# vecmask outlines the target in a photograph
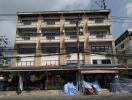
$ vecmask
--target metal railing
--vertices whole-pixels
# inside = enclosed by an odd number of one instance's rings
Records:
[[[37,22],[19,22],[18,21],[17,26],[33,26],[37,27]]]
[[[42,65],[47,66],[52,66],[50,67],[55,66],[59,66],[59,60],[45,60],[41,62],[44,64]]]
[[[24,41],[28,40],[35,41],[36,39],[36,37],[30,36],[18,36],[20,37],[16,37],[16,41],[21,41],[26,40]]]
[[[78,60],[67,60],[67,64],[78,64]],[[84,62],[84,60],[79,60],[80,64],[83,64]]]
[[[65,39],[77,39],[77,35],[66,35]]]
[[[94,41],[98,40],[102,40],[100,41],[107,40],[113,40],[112,35],[97,36],[96,35],[94,36],[89,36],[90,41],[91,40],[96,40]]]
[[[60,40],[60,36],[42,36],[41,39],[42,41],[45,40],[43,41],[48,40]]]
[[[110,20],[91,20],[93,21],[88,21],[88,24],[101,24],[110,23]]]
[[[18,67],[28,67],[36,65],[35,64],[35,62],[33,61],[19,61],[21,62],[17,62],[16,65]]]

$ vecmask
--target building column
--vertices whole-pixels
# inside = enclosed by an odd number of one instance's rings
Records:
[[[88,27],[88,20],[87,16],[83,16],[84,25],[83,28],[84,42],[84,53],[85,51],[84,56],[84,64],[90,64],[91,63],[91,59],[90,55],[91,57],[90,52],[89,40]]]
[[[17,50],[14,50],[13,53],[13,57],[11,61],[11,67],[17,67],[17,57],[16,59],[17,54]]]
[[[13,57],[15,57],[11,59],[11,67],[16,67],[17,65],[17,60],[16,55],[17,57],[17,51],[19,50],[14,50],[13,53]],[[19,37],[19,33],[17,29],[16,32],[16,38]],[[18,49],[16,43],[14,49]]]
[[[65,20],[63,16],[61,16],[60,19],[60,54],[63,54],[61,55],[60,56],[60,60],[59,58],[60,62],[60,65],[65,65],[66,63],[66,57],[65,52],[66,54],[65,45],[65,34],[64,29],[65,31],[64,26],[64,24]]]
[[[113,64],[117,64],[118,62],[116,55],[117,55],[116,50],[115,43],[116,42],[112,41],[112,49],[113,49],[112,53],[114,56],[112,58],[112,62]]]
[[[41,66],[41,48],[40,39],[42,31],[41,26],[43,19],[43,17],[41,16],[38,17],[37,30],[36,43],[36,48],[35,61],[35,66]]]
[[[113,64],[117,64],[118,62],[116,55],[117,53],[116,54],[116,49],[114,40],[113,39],[111,46],[112,44],[112,54],[116,56],[113,56],[112,58],[112,62]],[[111,22],[110,29],[110,33],[113,33],[112,32],[112,24]],[[111,20],[111,17],[108,18]],[[111,34],[111,35],[112,35],[113,34]]]

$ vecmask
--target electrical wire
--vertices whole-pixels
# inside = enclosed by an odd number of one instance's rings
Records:
[[[16,56],[4,57],[0,57],[1,59],[14,58],[24,58],[33,57],[37,57],[50,56],[62,55],[66,55],[73,54],[73,52],[69,53],[56,53],[48,54],[34,55],[36,54],[32,55],[31,53],[31,56],[26,56],[28,55],[24,56]],[[103,53],[91,52],[80,52],[78,53],[87,54],[94,54],[107,56],[112,57],[116,56],[114,57],[132,57],[132,55],[120,54],[107,53]],[[74,52],[74,54],[77,53],[79,52]]]

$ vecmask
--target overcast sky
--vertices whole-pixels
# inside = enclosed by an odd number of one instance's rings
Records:
[[[13,14],[20,11],[25,11],[23,12],[32,11],[39,11],[56,10],[71,10],[90,9],[96,9],[98,8],[96,3],[94,2],[98,0],[0,0],[0,14],[5,13],[13,13]],[[112,14],[110,15],[114,16],[125,17],[130,17],[132,20],[132,0],[107,0],[107,7],[110,9],[112,9]],[[0,16],[0,36],[3,35],[7,36],[9,39],[11,46],[13,46],[15,40],[16,24],[16,17],[8,16]],[[113,21],[117,21],[112,23],[113,35],[115,39],[120,35],[126,30],[131,27],[132,27],[132,23],[117,23],[118,20],[118,22],[122,22],[125,20],[113,19]],[[131,22],[131,20],[130,20],[126,20],[124,21]]]

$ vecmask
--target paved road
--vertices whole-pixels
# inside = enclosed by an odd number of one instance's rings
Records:
[[[0,96],[0,100],[132,100],[132,94],[119,94],[109,95],[103,96],[99,95],[89,96],[63,96],[65,95],[59,96],[46,96],[38,94],[34,94],[36,95],[20,95],[8,96],[4,97],[6,96]]]

